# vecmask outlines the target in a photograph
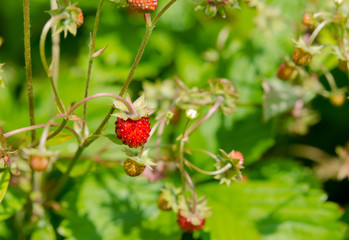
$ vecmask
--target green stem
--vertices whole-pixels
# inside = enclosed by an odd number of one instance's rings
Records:
[[[155,26],[158,20],[163,14],[176,0],[172,0],[168,2],[158,13],[154,18],[152,22],[152,25]]]
[[[146,25],[145,35],[144,36],[141,44],[134,61],[132,65],[131,69],[125,82],[124,83],[119,95],[122,96],[124,95],[131,81],[135,71],[141,59],[146,46],[150,36],[154,27],[155,26],[152,26]],[[114,107],[112,107],[101,123],[98,127],[94,132],[93,135],[99,135],[105,125],[108,121],[111,115],[114,111]]]
[[[86,82],[85,93],[84,97],[87,98],[88,96],[89,87],[91,75],[91,73],[93,61],[94,58],[91,56],[94,54],[95,50],[95,45],[98,27],[101,11],[104,1],[105,0],[100,0],[97,10],[95,20],[93,32],[90,46],[89,53],[89,60],[87,76]],[[86,119],[87,107],[87,103],[84,104],[83,115],[83,125],[82,129],[85,129]]]
[[[24,24],[24,37],[25,59],[26,75],[27,89],[27,93],[28,97],[29,107],[30,125],[35,125],[34,105],[33,94],[32,72],[31,50],[30,41],[30,13],[29,0],[23,0]],[[31,130],[31,141],[34,142],[35,140],[35,130]]]
[[[49,201],[53,199],[59,194],[61,190],[64,186],[69,177],[69,175],[74,166],[79,158],[84,149],[84,146],[79,146],[79,147],[76,152],[68,167],[68,168],[64,173],[59,179],[57,183],[54,188],[52,188],[48,196],[47,197],[47,201]]]
[[[43,28],[40,39],[40,55],[43,66],[47,74],[50,81],[55,98],[56,103],[60,111],[60,112],[64,113],[65,111],[64,106],[61,99],[59,97],[57,89],[55,83],[53,79],[52,73],[47,63],[45,51],[45,45],[46,39],[48,32],[54,23],[54,22],[64,18],[68,18],[66,14],[61,14],[54,17],[53,17],[48,21],[47,22]]]
[[[187,119],[186,123],[184,127],[182,136],[183,136],[180,142],[180,149],[179,163],[179,167],[182,183],[182,192],[184,192],[186,187],[186,182],[184,172],[184,141],[187,140],[186,136],[186,132],[190,119]]]
[[[307,44],[309,46],[311,46],[313,42],[324,27],[328,24],[334,21],[333,19],[327,19],[317,26],[317,27],[313,32],[309,38]]]
[[[185,159],[185,163],[188,167],[192,168],[197,171],[203,174],[210,175],[217,175],[223,173],[227,170],[231,168],[232,166],[229,162],[227,165],[220,169],[215,171],[206,171],[201,169],[190,162],[186,160]]]
[[[144,51],[153,29],[158,19],[176,0],[171,0],[157,15],[150,26],[149,22],[150,16],[145,13],[146,23],[146,27],[145,34],[130,71],[128,76],[119,94],[122,97],[125,93],[131,81],[135,71],[142,57]],[[85,148],[91,144],[96,138],[91,137],[86,139],[83,144],[79,147],[67,170],[58,181],[57,186],[54,190],[49,199],[54,199],[63,187],[69,176],[69,174],[76,162],[79,157]],[[95,136],[99,135],[103,128],[105,126],[114,110],[114,107],[111,108],[101,123],[93,133],[91,136]]]

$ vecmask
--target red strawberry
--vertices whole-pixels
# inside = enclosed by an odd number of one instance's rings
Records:
[[[158,1],[156,0],[127,0],[128,3],[130,7],[135,9],[141,12],[146,13],[150,13],[156,10],[158,6]]]
[[[197,231],[203,228],[205,223],[205,219],[200,219],[199,225],[195,225],[184,216],[182,216],[179,212],[178,215],[177,222],[182,230],[182,231],[187,232],[192,232]]]
[[[126,159],[128,160],[125,160],[123,165],[124,169],[127,174],[128,175],[133,177],[138,176],[144,171],[145,167],[145,165],[140,162],[130,159]]]
[[[138,120],[134,120],[130,119],[124,120],[121,118],[117,118],[117,120],[115,123],[115,134],[116,132],[118,138],[126,145],[127,145],[132,148],[136,148],[142,146],[147,142],[151,128],[150,127],[149,117],[143,117]]]

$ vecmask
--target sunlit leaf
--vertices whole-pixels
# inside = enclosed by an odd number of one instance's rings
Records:
[[[7,169],[0,171],[0,205],[6,193],[8,186],[10,178],[10,171]]]

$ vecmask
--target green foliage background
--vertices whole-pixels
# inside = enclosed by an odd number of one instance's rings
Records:
[[[293,49],[292,39],[296,39],[298,30],[295,23],[300,21],[308,2],[303,0],[283,1],[267,1],[269,5],[276,8],[275,16],[268,18],[268,12],[261,13],[241,3],[241,10],[229,10],[227,19],[210,19],[201,12],[194,11],[195,4],[189,1],[179,0],[161,18],[152,35],[129,91],[135,97],[141,92],[143,81],[155,82],[170,78],[175,74],[189,86],[205,86],[208,79],[217,77],[230,79],[237,87],[239,95],[239,105],[233,117],[224,117],[218,114],[205,123],[204,127],[194,134],[189,143],[192,148],[199,147],[217,153],[219,148],[228,152],[233,149],[241,151],[245,157],[245,182],[224,186],[209,178],[192,172],[200,195],[205,195],[213,213],[202,232],[194,234],[194,238],[205,240],[284,240],[334,240],[347,239],[347,217],[342,218],[347,199],[339,205],[328,200],[321,182],[313,175],[311,163],[291,158],[285,149],[292,143],[308,143],[333,153],[335,145],[344,145],[347,140],[348,104],[336,109],[322,98],[314,99],[314,107],[321,113],[322,121],[305,137],[289,137],[280,130],[277,119],[282,110],[263,115],[262,101],[263,94],[262,81],[274,78],[284,55],[290,55]],[[185,239],[175,222],[176,217],[173,213],[159,212],[156,206],[157,196],[165,181],[149,183],[144,178],[134,179],[125,176],[120,165],[110,168],[103,167],[91,158],[98,149],[109,142],[108,138],[101,138],[86,150],[76,169],[71,174],[72,180],[59,199],[61,209],[48,212],[46,220],[33,228],[21,225],[26,200],[24,194],[11,185],[0,207],[0,239],[27,239],[27,233],[33,231],[30,239],[67,239],[71,240],[106,239]],[[96,44],[96,50],[108,46],[105,52],[95,60],[92,71],[90,94],[105,92],[118,93],[127,75],[144,33],[143,16],[118,8],[112,2],[106,1],[102,13]],[[7,88],[0,88],[0,123],[4,132],[29,125],[23,54],[23,40],[22,5],[17,1],[0,1],[0,35],[6,40],[0,50],[0,63],[5,62],[3,77]],[[85,14],[85,22],[75,38],[69,35],[67,39],[61,39],[61,62],[58,88],[61,97],[65,103],[75,102],[83,98],[88,60],[88,44],[98,1],[79,1],[79,6]],[[31,1],[31,19],[33,70],[36,118],[36,123],[45,123],[54,113],[49,82],[41,65],[39,54],[39,39],[42,27],[49,18],[49,2],[42,0]],[[96,99],[88,105],[88,126],[93,132],[110,108],[110,100]],[[62,156],[73,154],[77,147],[76,140],[72,139],[59,146],[51,146],[60,150]],[[119,146],[114,145],[102,156],[116,163],[123,160]],[[191,160],[203,168],[212,168],[211,161],[198,154],[193,154]],[[63,159],[55,163],[51,179],[56,177],[67,168],[67,161]],[[103,133],[112,135],[114,126],[111,119]],[[9,144],[17,146],[20,135],[9,138]],[[339,83],[346,82],[345,77],[337,73]],[[165,141],[170,141],[170,132],[166,133]],[[335,71],[335,66],[329,61],[328,66]],[[160,0],[158,5],[163,6],[166,1]],[[51,50],[47,44],[47,54]]]

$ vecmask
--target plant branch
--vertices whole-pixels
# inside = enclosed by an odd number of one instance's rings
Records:
[[[100,0],[97,10],[95,20],[92,37],[90,45],[89,54],[89,60],[87,76],[86,82],[85,93],[84,97],[87,98],[88,96],[89,87],[91,75],[91,73],[93,61],[94,58],[92,57],[95,51],[95,45],[98,27],[101,11],[104,1],[105,0]],[[83,116],[83,125],[82,129],[85,129],[86,121],[87,105],[86,101],[84,105]]]
[[[332,22],[334,22],[334,20],[332,19],[328,19],[320,23],[317,27],[312,33],[308,40],[307,45],[310,46],[311,46],[313,42],[316,38],[322,29],[328,24]]]
[[[207,114],[203,117],[201,118],[193,124],[192,124],[188,130],[187,135],[188,136],[190,135],[197,129],[207,120],[216,112],[220,105],[224,102],[224,98],[222,96],[218,96],[216,102],[211,108]],[[185,137],[184,134],[183,137]]]
[[[24,37],[25,59],[26,77],[27,89],[28,101],[29,105],[29,109],[30,125],[35,125],[34,104],[33,93],[32,72],[31,48],[30,43],[30,7],[29,0],[23,0],[24,25]],[[31,130],[31,142],[35,142],[35,130]]]
[[[206,171],[201,169],[193,164],[187,160],[185,160],[185,164],[189,167],[192,168],[197,171],[203,174],[210,175],[216,175],[224,173],[224,172],[232,167],[232,166],[229,162],[227,165],[220,169],[215,171]]]
[[[47,21],[43,28],[40,39],[40,55],[43,66],[47,74],[50,81],[51,85],[55,98],[56,103],[59,109],[62,113],[65,112],[63,103],[59,97],[57,89],[55,83],[53,79],[52,73],[47,63],[45,51],[45,43],[48,32],[53,25],[55,21],[57,21],[64,18],[68,18],[66,14],[61,14],[51,18],[51,19]]]
[[[152,22],[152,25],[155,26],[158,20],[163,14],[176,0],[172,0],[168,2],[157,14],[154,18]]]

